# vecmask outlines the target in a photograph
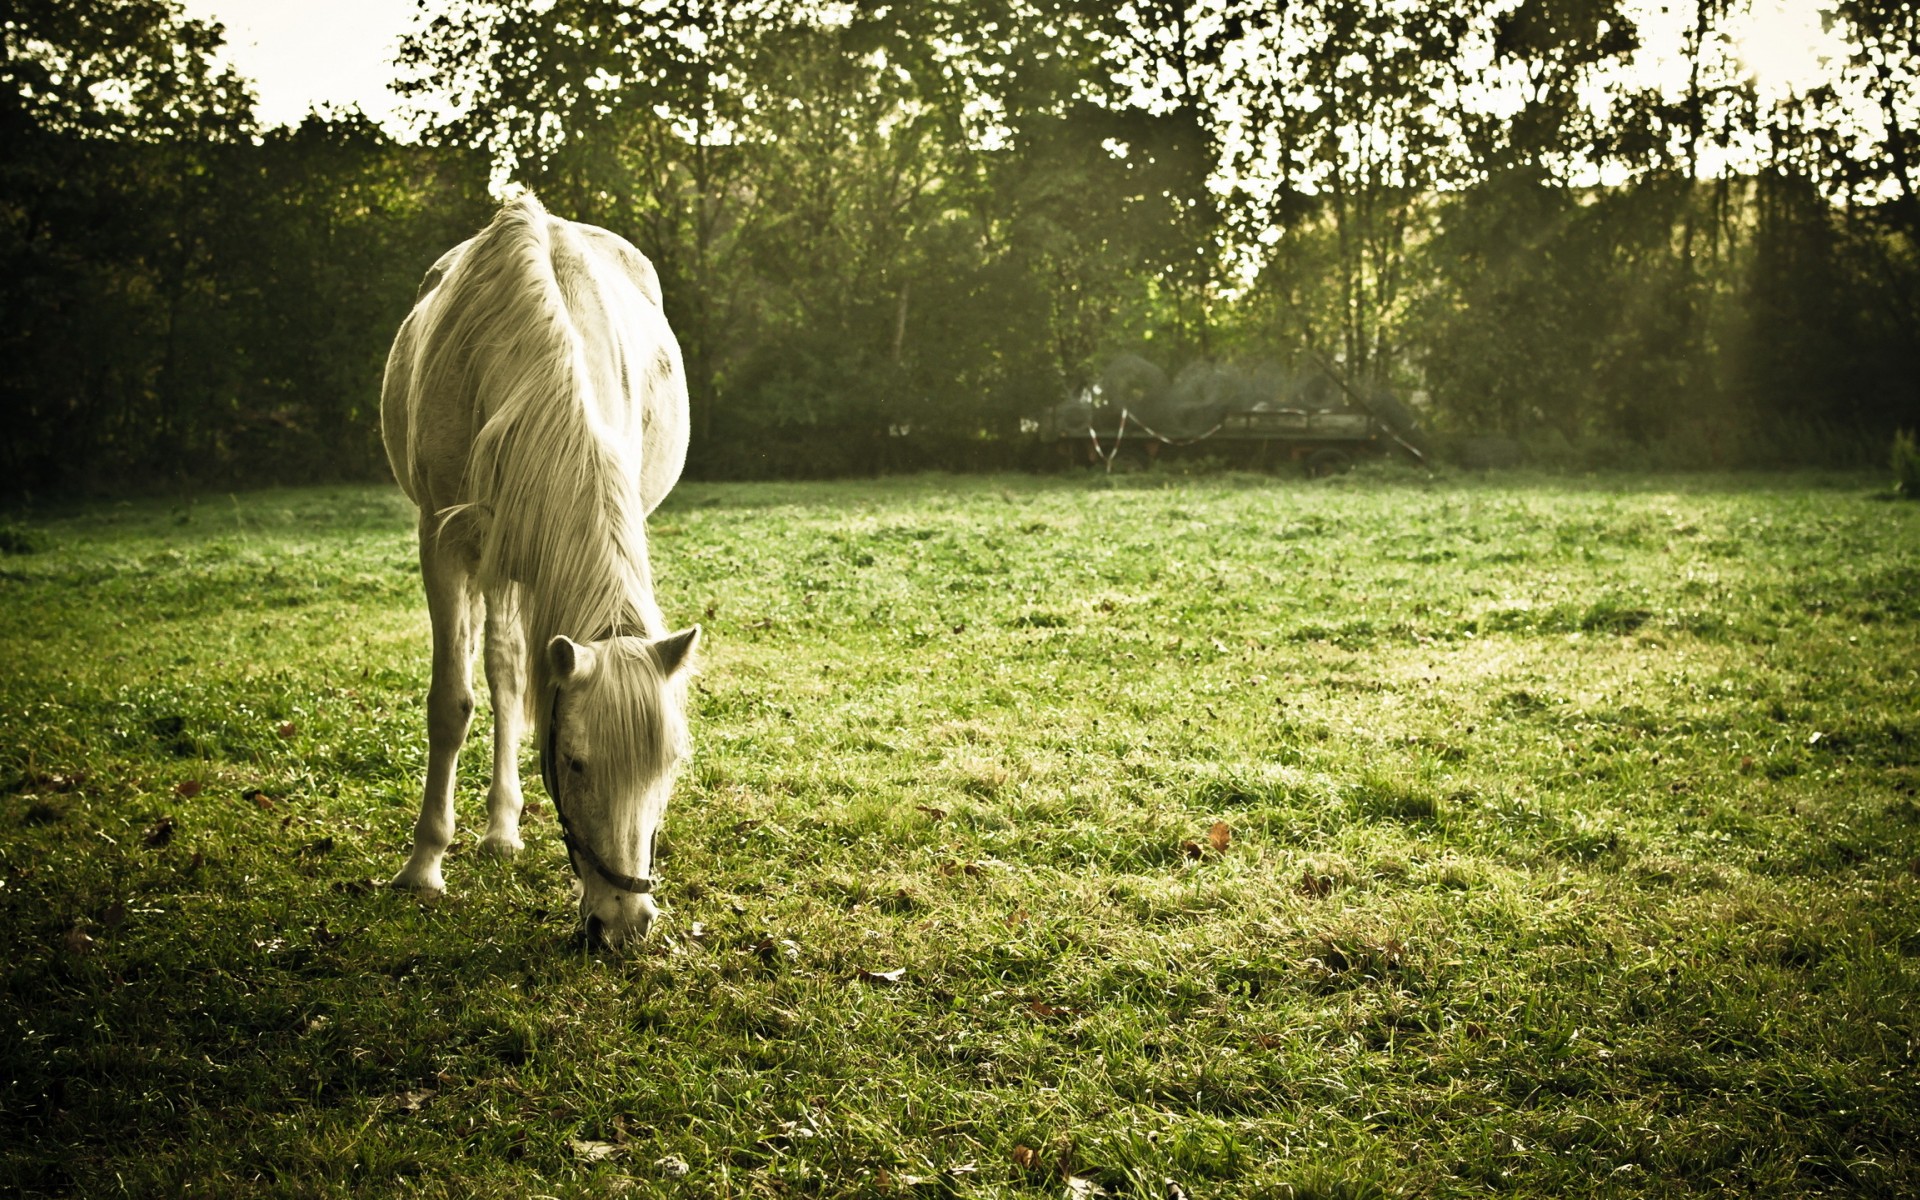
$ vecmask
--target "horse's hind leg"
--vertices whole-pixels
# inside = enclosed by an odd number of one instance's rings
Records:
[[[458,755],[469,728],[473,711],[472,666],[477,601],[469,568],[459,548],[443,544],[436,519],[423,512],[420,536],[420,558],[433,635],[432,676],[427,702],[429,750],[424,793],[409,860],[392,882],[393,887],[422,892],[444,891],[441,863],[453,836],[455,773]]]
[[[519,747],[528,723],[527,690],[528,663],[525,631],[518,603],[517,587],[508,583],[487,596],[485,627],[485,665],[495,724],[493,774],[488,796],[488,829],[480,848],[502,855],[512,855],[523,847],[519,824],[523,801],[518,762]]]

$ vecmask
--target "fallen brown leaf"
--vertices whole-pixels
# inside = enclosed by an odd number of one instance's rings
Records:
[[[1205,852],[1199,844],[1191,840],[1183,840],[1182,849],[1186,859],[1198,861],[1204,857]]]
[[[763,937],[749,946],[750,951],[766,963],[771,964],[783,956],[789,959],[797,959],[799,948],[797,943],[790,939],[781,939],[777,941],[770,937]]]
[[[271,811],[276,807],[273,799],[260,789],[254,788],[243,793],[243,799],[250,800],[259,808],[264,811]]]
[[[1224,854],[1232,843],[1231,829],[1225,821],[1216,821],[1211,827],[1208,835],[1210,843],[1215,853]]]
[[[284,723],[279,726],[277,731],[279,736],[284,739],[289,739],[296,735],[297,731],[297,725],[293,722],[289,721]]]
[[[926,815],[933,821],[939,821],[947,817],[947,810],[929,805],[915,805],[916,809]]]
[[[146,831],[143,843],[150,848],[157,848],[166,846],[172,840],[174,833],[174,820],[170,817],[163,817]]]
[[[46,773],[28,770],[6,790],[16,792],[35,792],[48,791],[56,793],[66,793],[77,789],[86,782],[89,777],[85,771],[69,773]]]
[[[175,786],[174,791],[176,795],[184,799],[190,799],[199,795],[204,788],[203,782],[197,779],[188,779],[180,782]]]
[[[411,1113],[419,1112],[422,1108],[435,1094],[434,1089],[405,1090],[394,1098],[396,1106],[399,1111]]]
[[[68,952],[77,956],[89,954],[94,943],[93,939],[82,927],[76,926],[68,931],[64,937],[64,945]]]
[[[600,1162],[613,1157],[620,1152],[620,1147],[608,1142],[584,1139],[569,1139],[568,1145],[577,1159],[585,1163]]]
[[[105,928],[110,930],[118,928],[127,918],[127,907],[123,901],[113,901],[101,916],[101,923]]]
[[[1012,1161],[1018,1166],[1024,1169],[1034,1169],[1040,1165],[1040,1153],[1023,1144],[1017,1144],[1012,1153]]]

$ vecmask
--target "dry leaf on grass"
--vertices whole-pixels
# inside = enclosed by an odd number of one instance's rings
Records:
[[[203,782],[197,779],[188,779],[176,784],[174,791],[176,795],[184,799],[190,799],[199,795],[204,788]]]
[[[174,833],[174,820],[170,817],[163,817],[147,830],[144,839],[144,843],[147,847],[154,848],[164,847],[172,840]]]
[[[749,946],[750,951],[766,963],[771,964],[783,956],[789,959],[798,959],[799,945],[791,939],[781,939],[777,941],[770,937],[763,937]]]
[[[398,1111],[409,1113],[417,1113],[435,1094],[435,1089],[411,1089],[400,1093],[393,1098]]]
[[[1216,821],[1211,827],[1209,833],[1209,843],[1216,854],[1224,854],[1231,845],[1232,838],[1230,826],[1225,821]]]
[[[939,821],[947,817],[947,810],[940,808],[923,804],[914,806],[919,811],[927,816],[932,821]]]
[[[592,1163],[607,1160],[620,1153],[620,1147],[608,1142],[585,1139],[569,1139],[568,1144],[576,1159],[585,1163]]]
[[[6,790],[17,792],[44,792],[65,793],[79,789],[89,778],[89,774],[83,771],[68,773],[45,773],[29,770]]]

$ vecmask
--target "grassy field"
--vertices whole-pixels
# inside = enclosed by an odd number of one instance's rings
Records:
[[[440,902],[382,888],[404,858],[423,764],[427,633],[406,503],[390,488],[284,491],[33,515],[0,529],[0,970],[0,1193],[42,1195],[1293,1197],[1920,1193],[1920,515],[1869,478],[1462,479],[1363,474],[1319,483],[1251,477],[921,478],[870,483],[682,487],[653,525],[665,610],[711,634],[694,720],[696,751],[663,835],[663,921],[642,951],[614,959],[581,948],[563,851],[529,754],[527,853],[509,864],[472,854],[486,769],[484,709],[463,764],[462,822]]]

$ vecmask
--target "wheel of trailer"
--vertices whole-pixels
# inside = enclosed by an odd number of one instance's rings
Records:
[[[1107,469],[1112,473],[1135,473],[1150,470],[1157,456],[1158,444],[1141,438],[1126,438],[1112,451],[1113,458]]]
[[[1352,469],[1353,463],[1352,456],[1343,450],[1324,448],[1316,451],[1307,458],[1305,465],[1307,475],[1312,478],[1321,478],[1344,473]]]

